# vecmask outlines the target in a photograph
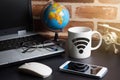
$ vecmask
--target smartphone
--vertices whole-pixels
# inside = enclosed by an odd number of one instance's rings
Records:
[[[73,61],[67,61],[59,67],[60,71],[69,72],[67,73],[72,73],[85,76],[87,77],[98,78],[103,78],[108,71],[107,67],[106,67],[95,65],[82,63]]]

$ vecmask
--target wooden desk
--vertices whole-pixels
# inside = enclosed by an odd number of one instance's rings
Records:
[[[120,80],[120,54],[116,55],[111,53],[103,53],[99,51],[93,51],[92,54],[92,56],[86,59],[81,59],[83,60],[78,59],[74,59],[66,57],[62,55],[49,58],[40,60],[33,60],[35,61],[43,63],[49,66],[53,69],[53,71],[52,75],[48,78],[44,79],[29,75],[20,73],[17,69],[21,64],[16,64],[16,65],[5,68],[0,68],[0,80],[97,80],[99,79],[94,79],[85,77],[72,74],[60,72],[58,68],[59,68],[59,66],[65,62],[65,61],[70,60],[78,61],[86,63],[99,65],[104,66],[106,66],[108,68],[108,72],[104,78],[101,80]]]

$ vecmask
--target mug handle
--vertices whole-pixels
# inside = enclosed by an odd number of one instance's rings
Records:
[[[94,50],[100,47],[102,43],[102,36],[98,31],[94,31],[93,30],[92,35],[94,34],[98,34],[99,36],[99,42],[97,46],[93,47],[91,47],[91,50]]]

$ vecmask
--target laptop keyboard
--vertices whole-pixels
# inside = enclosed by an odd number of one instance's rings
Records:
[[[41,37],[39,35],[35,35],[33,36],[29,36],[25,38],[14,39],[10,40],[6,40],[4,43],[4,41],[2,42],[1,40],[0,45],[0,65],[4,65],[16,62],[27,60],[36,58],[40,58],[39,59],[44,57],[44,59],[47,55],[47,57],[52,55],[56,55],[61,53],[64,52],[64,49],[61,47],[52,42],[50,42],[44,43],[45,40],[42,39],[41,41]],[[24,45],[22,44],[28,42],[34,42],[37,44],[28,46],[25,45],[23,46]]]
[[[0,51],[8,50],[12,49],[16,49],[22,47],[22,44],[26,42],[36,42],[34,43],[39,44],[44,41],[42,37],[41,39],[41,36],[37,34],[35,35],[34,35],[23,37],[12,39],[8,40],[0,41]]]

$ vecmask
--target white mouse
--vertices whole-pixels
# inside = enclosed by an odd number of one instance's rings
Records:
[[[18,69],[24,72],[26,72],[37,76],[45,78],[50,76],[52,72],[52,69],[48,66],[44,64],[36,62],[28,62],[30,63],[26,63],[20,66]]]

